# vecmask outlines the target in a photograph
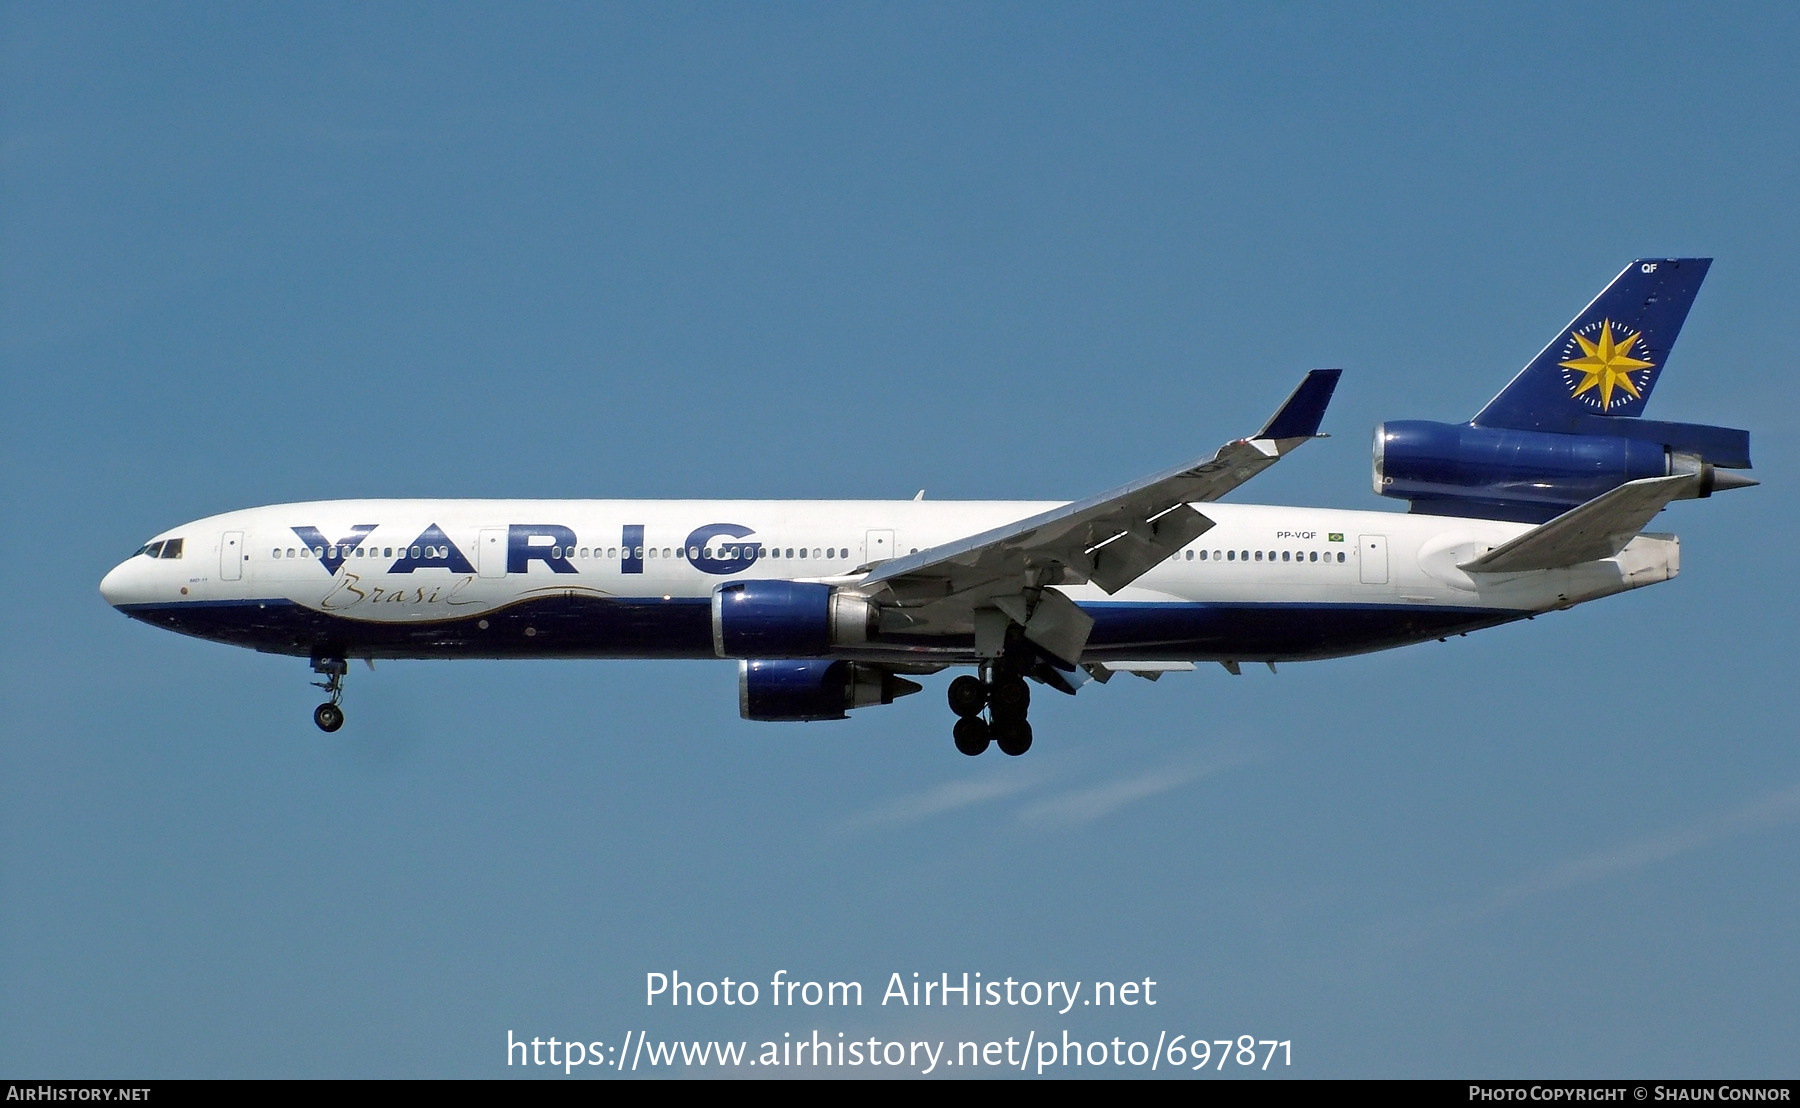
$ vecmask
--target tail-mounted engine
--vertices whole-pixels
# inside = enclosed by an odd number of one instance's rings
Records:
[[[1377,494],[1411,500],[1412,512],[1543,522],[1631,480],[1688,473],[1699,476],[1694,496],[1707,497],[1715,490],[1755,483],[1719,467],[1748,467],[1748,433],[1725,428],[1618,420],[1605,422],[1607,434],[1572,434],[1419,421],[1390,421],[1376,427],[1373,457],[1373,483]]]

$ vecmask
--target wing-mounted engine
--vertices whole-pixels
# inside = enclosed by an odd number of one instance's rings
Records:
[[[768,660],[746,659],[739,662],[739,705],[741,718],[758,721],[811,721],[844,719],[849,709],[892,703],[897,698],[920,691],[922,686],[877,665],[821,659],[790,659]]]
[[[876,622],[876,610],[869,600],[856,592],[817,583],[776,580],[751,580],[726,583],[712,593],[712,623],[715,652],[722,658],[813,658],[831,655],[834,647],[859,645],[868,642]]]

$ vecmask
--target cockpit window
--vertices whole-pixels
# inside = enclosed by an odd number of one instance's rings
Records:
[[[179,558],[182,556],[184,540],[180,538],[164,541],[159,557],[165,559]]]
[[[159,541],[147,544],[139,550],[140,553],[152,558],[158,558],[164,543]]]

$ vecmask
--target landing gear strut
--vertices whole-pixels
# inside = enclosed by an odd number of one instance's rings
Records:
[[[959,718],[952,733],[956,747],[964,755],[975,756],[985,752],[992,741],[1008,756],[1022,755],[1031,747],[1032,731],[1026,717],[1030,701],[1030,690],[1024,679],[1009,668],[984,666],[981,677],[965,675],[953,680],[948,691],[949,705]]]
[[[344,713],[340,706],[343,680],[348,668],[345,660],[341,658],[313,658],[312,663],[313,672],[326,676],[326,681],[313,682],[314,686],[326,691],[330,699],[316,708],[313,714],[315,724],[323,731],[329,733],[337,731],[344,722]]]

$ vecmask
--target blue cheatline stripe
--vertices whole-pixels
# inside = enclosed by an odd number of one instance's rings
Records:
[[[409,621],[366,621],[314,610],[288,600],[199,601],[121,606],[125,613],[148,624],[203,638],[281,654],[427,658],[480,657],[713,658],[710,598],[598,597],[579,595],[535,597],[507,607],[448,619]],[[1456,634],[1530,615],[1516,610],[1428,605],[1168,602],[1136,604],[1115,601],[1083,605],[1096,620],[1087,651],[1094,658],[1302,658],[1354,653]],[[971,636],[893,636],[882,640],[898,649],[973,651]]]

